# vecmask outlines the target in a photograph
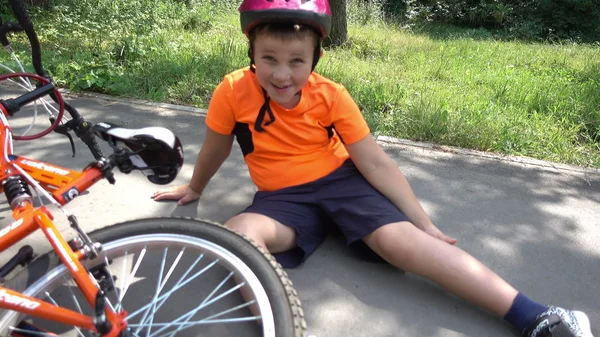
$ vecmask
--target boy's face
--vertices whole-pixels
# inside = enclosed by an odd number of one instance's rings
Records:
[[[314,53],[316,42],[313,37],[307,36],[302,39],[293,39],[285,40],[264,34],[259,34],[254,42],[254,60],[256,68],[256,75],[259,82],[273,100],[283,107],[289,109],[294,107],[299,103],[300,95],[297,95],[307,82],[312,70],[313,55]]]

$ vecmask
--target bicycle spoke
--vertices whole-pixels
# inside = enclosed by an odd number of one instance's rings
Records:
[[[21,72],[24,73],[26,72],[22,64],[17,56],[12,49],[11,49],[10,53],[12,57],[18,65]],[[32,86],[30,81],[28,79],[29,84],[29,88],[32,89]]]
[[[54,299],[48,292],[45,292],[45,294],[54,305],[59,306],[59,305]],[[79,327],[75,326],[73,327],[76,329],[80,336],[85,337],[85,336]],[[82,313],[81,308],[78,309],[80,309],[80,313]],[[71,292],[73,295],[72,291]]]
[[[162,326],[164,330],[164,328],[170,326],[179,326],[178,331],[180,331],[196,325],[205,325],[219,323],[239,323],[253,321],[258,319],[262,316],[252,316],[240,318],[235,318],[215,320],[210,320],[210,318],[214,318],[254,304],[256,301],[253,300],[249,302],[230,309],[214,315],[206,319],[201,320],[189,323],[174,323],[176,322],[168,323],[157,323],[152,325],[152,327],[158,327]],[[152,335],[150,337],[166,337],[174,332],[169,332],[158,336]]]
[[[56,337],[56,335],[51,333],[47,333],[36,331],[27,330],[14,327],[9,327],[10,330],[18,333],[19,332],[26,334],[43,336],[47,336]]]
[[[229,290],[220,295],[214,299],[208,302],[204,302],[199,305],[194,309],[183,315],[174,320],[173,319],[173,323],[179,322],[180,321],[200,310],[209,305],[228,295],[229,294],[245,285],[245,283],[242,283],[237,285]],[[159,333],[163,330],[169,327],[165,326],[149,336],[150,337],[156,336]],[[177,323],[180,324],[185,324],[183,323]]]
[[[168,323],[156,323],[152,324],[152,327],[157,327],[178,326],[186,326],[185,328],[196,325],[205,325],[219,323],[239,323],[252,321],[256,320],[260,318],[260,316],[250,316],[246,317],[215,320],[211,320],[205,319],[188,323],[178,323],[174,322]],[[256,301],[252,301],[247,303],[240,305],[218,314],[216,315],[222,315],[251,305]],[[159,336],[151,335],[149,337],[164,337],[173,332],[168,332]],[[136,327],[140,326],[140,324],[128,324],[128,327]]]
[[[201,305],[201,309],[208,306],[213,303],[217,301],[231,293],[236,290],[246,285],[246,283],[244,282],[235,286],[229,290],[223,293],[217,297],[205,303],[203,302]]]
[[[115,309],[117,310],[117,311],[121,309],[122,305],[122,301],[120,296],[125,286],[125,279],[126,269],[127,263],[123,262],[125,263],[122,263],[120,282],[121,283],[120,292],[117,296],[117,305]],[[128,257],[128,251],[125,251],[124,259],[122,260],[127,261]]]
[[[26,82],[24,77],[16,77],[18,78],[14,79],[9,79],[10,82],[14,83],[22,88],[23,88],[27,90],[32,90],[31,83]],[[2,64],[0,64],[0,68],[1,67],[7,70],[12,73],[14,73],[16,72],[12,69]],[[17,83],[17,81],[16,79],[18,79],[22,82],[21,84]]]
[[[157,307],[157,311],[169,297],[173,293],[203,274],[203,273],[211,268],[219,261],[217,260],[212,263],[197,273],[193,275],[190,279],[180,284],[179,285],[179,281],[174,288],[168,292],[160,296],[157,300],[161,300],[161,303]],[[137,315],[140,311],[153,304],[154,303],[150,303],[139,309],[134,313],[128,316],[128,320]],[[184,278],[182,277],[180,280]]]
[[[212,267],[218,260],[209,265],[194,275],[188,280],[183,283],[181,283],[191,271],[199,261],[203,258],[204,254],[201,254],[196,260],[180,278],[174,286],[172,290],[167,293],[160,296],[157,300],[162,300],[161,304],[158,305],[157,310],[161,307],[168,297],[171,294],[204,273],[204,272]],[[128,320],[134,317],[153,303],[149,303],[128,316]]]
[[[185,323],[189,322],[189,321],[196,313],[197,312],[203,308],[205,303],[215,294],[216,294],[219,289],[229,280],[234,273],[230,272],[228,276],[224,278],[218,286],[204,299],[200,305],[201,306],[189,314],[187,319],[183,322]],[[176,330],[170,334],[171,337],[176,333],[182,329],[181,327]]]
[[[119,287],[118,289],[116,285],[113,278],[113,274],[110,268],[110,264],[107,257],[105,256],[104,255],[105,268],[106,268],[108,272],[111,285],[115,292],[115,296],[117,301],[117,305],[114,309],[111,302],[107,297],[107,302],[112,311],[116,311],[116,307],[117,308],[121,306],[122,308],[122,302],[119,300],[118,295]]]
[[[67,287],[75,304],[76,305],[79,312],[79,313],[83,313],[82,309],[79,302],[76,297],[75,293],[73,291],[72,287],[73,282],[71,280],[67,280],[66,277],[62,277],[64,278],[68,286]],[[73,285],[74,286],[76,287],[76,285]],[[47,294],[49,293],[45,293]],[[50,295],[46,295],[48,296]]]
[[[152,324],[156,308],[155,302],[161,290],[161,285],[166,258],[168,251],[168,247],[165,247],[162,260],[161,261],[161,265],[158,276],[156,291],[153,297],[152,301],[153,305],[146,311],[140,321],[142,324],[147,319],[148,315],[152,310],[152,314],[150,318],[150,324]],[[137,334],[140,332],[140,328],[138,328],[135,333]],[[148,334],[151,332],[148,330]]]
[[[122,301],[132,282],[134,277],[137,273],[137,271],[146,253],[147,248],[143,248],[145,249],[142,249],[139,256],[133,269],[129,275],[126,288],[123,290],[119,297],[119,300]]]
[[[242,304],[230,309],[221,312],[205,319],[188,324],[185,328],[198,324],[209,324],[229,322],[242,322],[260,319],[262,316],[251,316],[244,318],[233,318],[217,320],[213,320],[215,318],[229,313],[249,306],[257,302],[253,299],[252,301]]]
[[[10,71],[8,72],[14,73],[14,70],[8,67],[3,64],[0,63],[0,67],[4,69]],[[9,81],[14,82],[14,80],[13,79],[9,79]]]
[[[183,247],[180,251],[175,260],[172,264],[165,278],[161,283],[159,278],[159,287],[152,301],[153,303],[152,308],[148,309],[147,313],[151,311],[150,320],[150,324],[152,324],[156,313],[160,308],[164,302],[164,301],[159,305],[157,305],[157,299],[160,293],[170,278],[173,272],[178,265],[185,251],[186,247]],[[189,273],[198,262],[202,259],[203,255],[200,255],[194,263],[188,269],[184,275],[176,282],[175,286],[179,285],[181,282]],[[145,318],[140,319],[140,324],[147,324]],[[166,261],[166,255],[163,259],[163,266]],[[159,277],[162,278],[162,267]],[[150,327],[147,334],[150,334]],[[138,329],[136,332],[140,330]]]

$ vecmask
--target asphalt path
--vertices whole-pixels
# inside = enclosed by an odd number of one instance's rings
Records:
[[[379,137],[380,144],[406,175],[424,207],[441,230],[459,240],[457,245],[476,257],[528,296],[540,302],[584,310],[590,318],[595,336],[600,334],[600,173],[596,170],[509,157]],[[359,336],[418,336],[422,337],[489,336],[518,336],[506,322],[447,293],[433,283],[385,264],[371,262],[360,258],[346,248],[342,238],[334,235],[329,238],[306,263],[295,269],[287,270],[301,298],[310,331],[320,337]],[[103,180],[64,208],[76,215],[85,230],[91,230],[126,220],[155,216],[182,216],[202,218],[223,222],[249,204],[256,189],[250,180],[239,148],[235,144],[233,152],[209,185],[200,201],[181,206],[171,202],[155,202],[149,196],[159,188],[137,172],[128,175],[117,173],[115,186]],[[177,106],[149,104],[139,101],[71,96],[71,101],[87,119],[95,123],[105,121],[131,128],[162,126],[171,129],[183,141],[186,159],[183,170],[173,185],[185,183],[190,179],[196,155],[203,141],[205,130],[203,110]],[[82,143],[77,141],[77,155],[73,159],[66,137],[51,133],[40,140],[15,143],[15,154],[75,169],[83,169],[93,159]],[[49,248],[37,232],[26,240],[41,253]],[[0,206],[1,225],[11,223],[9,205],[4,201]],[[59,210],[51,208],[66,236],[72,234]],[[15,249],[9,249],[0,256],[5,261]],[[0,97],[11,94],[11,90],[2,90]]]

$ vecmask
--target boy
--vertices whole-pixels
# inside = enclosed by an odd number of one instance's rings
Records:
[[[589,320],[584,313],[538,304],[520,293],[473,257],[455,246],[456,240],[445,235],[434,225],[420,205],[406,179],[395,164],[375,142],[358,108],[344,87],[313,72],[321,53],[321,41],[328,35],[331,23],[327,0],[245,0],[240,7],[242,30],[249,39],[250,67],[229,73],[215,90],[209,106],[206,122],[208,127],[205,142],[198,156],[191,182],[187,185],[153,194],[155,200],[174,199],[183,204],[199,198],[203,190],[229,154],[235,137],[240,146],[253,181],[259,189],[249,207],[226,222],[225,226],[241,232],[272,253],[284,267],[292,268],[303,262],[325,239],[328,225],[333,222],[339,227],[349,244],[364,244],[395,267],[429,278],[447,290],[502,317],[517,328],[523,336],[592,337]]]

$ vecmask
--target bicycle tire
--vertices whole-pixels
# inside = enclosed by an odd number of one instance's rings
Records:
[[[271,255],[245,237],[217,223],[199,219],[170,217],[168,218],[147,218],[118,223],[89,233],[90,238],[95,242],[105,244],[122,239],[151,234],[174,234],[203,239],[220,246],[232,253],[245,263],[257,277],[265,290],[271,305],[275,323],[275,337],[304,337],[306,333],[306,325],[301,303],[293,286],[286,273]],[[7,288],[27,294],[30,287],[43,276],[48,275],[56,268],[60,268],[62,264],[55,253],[52,251],[41,256],[34,261],[3,285]],[[3,310],[0,313],[0,335],[6,336],[10,325],[15,323],[18,317],[11,311]]]

